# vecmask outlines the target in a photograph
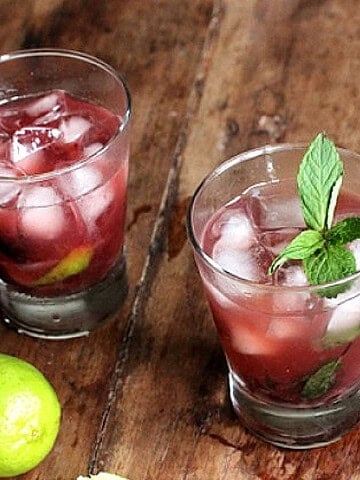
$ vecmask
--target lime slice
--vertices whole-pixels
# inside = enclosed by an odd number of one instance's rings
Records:
[[[81,246],[74,249],[54,267],[40,278],[31,283],[32,286],[42,286],[52,284],[80,273],[89,266],[93,253],[93,247],[89,246]]]

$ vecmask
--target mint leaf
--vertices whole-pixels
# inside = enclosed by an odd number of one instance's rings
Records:
[[[325,234],[326,241],[332,244],[339,244],[343,245],[351,242],[356,239],[360,238],[360,217],[350,217],[346,219],[339,222],[335,225],[328,231]]]
[[[318,285],[339,280],[356,272],[356,264],[354,256],[351,251],[338,244],[329,244],[324,248],[319,250],[309,257],[303,260],[304,270],[310,285]],[[340,293],[344,292],[350,286],[350,281],[330,287],[325,288],[318,291],[321,296],[331,297],[335,297]]]
[[[278,267],[288,260],[299,260],[303,262],[304,270],[310,285],[318,285],[335,282],[356,272],[356,265],[355,258],[352,252],[343,246],[360,237],[360,218],[354,217],[343,220],[332,226],[338,195],[342,184],[343,172],[343,165],[333,142],[323,134],[318,134],[305,153],[299,168],[297,179],[297,185],[305,222],[308,228],[293,239],[290,243],[273,261],[269,268],[268,273],[273,274]],[[349,288],[351,281],[346,281],[334,286],[318,289],[320,296],[335,297]]]
[[[287,260],[302,260],[309,257],[318,250],[322,248],[324,244],[324,240],[321,234],[314,230],[305,230],[296,236],[285,248],[281,253],[272,263],[269,268],[269,274],[272,274],[282,264]]]
[[[341,364],[341,360],[332,360],[319,368],[316,372],[312,373],[306,380],[301,393],[303,397],[312,400],[320,397],[327,393],[334,384],[336,371],[340,368]]]
[[[334,143],[322,133],[315,138],[306,152],[300,165],[297,178],[298,190],[300,197],[305,223],[311,229],[316,230],[321,232],[331,227],[338,194],[341,185],[343,172],[343,167]]]

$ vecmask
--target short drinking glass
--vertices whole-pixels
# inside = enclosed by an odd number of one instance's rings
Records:
[[[287,262],[271,276],[267,273],[272,261],[280,252],[305,226],[296,188],[296,174],[305,150],[302,145],[279,145],[260,148],[239,155],[222,164],[203,180],[193,196],[188,214],[188,234],[194,249],[195,259],[229,367],[230,397],[234,408],[244,426],[261,438],[276,445],[298,449],[324,445],[336,440],[358,423],[360,411],[360,273],[332,284],[348,283],[348,288],[334,299],[319,295],[319,287],[309,287],[301,264]],[[346,172],[335,215],[337,220],[350,216],[360,216],[360,157],[352,152],[338,149]],[[355,255],[358,270],[360,265],[360,243],[357,239],[349,247]]]
[[[42,49],[17,52],[0,57],[0,300],[3,320],[19,332],[38,337],[59,339],[85,335],[114,315],[124,299],[127,290],[125,261],[123,248],[129,145],[130,95],[124,82],[113,69],[98,59],[74,51]]]

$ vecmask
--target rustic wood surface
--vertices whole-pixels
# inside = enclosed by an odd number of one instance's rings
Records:
[[[339,145],[360,151],[359,109],[360,103],[360,13],[357,0],[24,0],[0,0],[0,54],[22,48],[57,47],[81,50],[104,59],[125,75],[133,95],[133,121],[127,221],[127,250],[130,287],[128,298],[117,318],[90,337],[58,343],[25,338],[0,326],[0,351],[31,361],[53,382],[63,406],[62,428],[54,450],[39,467],[19,478],[26,480],[70,480],[88,472],[108,471],[122,474],[133,480],[360,480],[360,432],[358,428],[338,442],[326,448],[295,452],[278,449],[256,439],[240,426],[229,405],[226,387],[226,368],[186,238],[184,215],[190,196],[202,177],[221,161],[248,148],[270,142],[309,140],[318,130],[326,130]]]

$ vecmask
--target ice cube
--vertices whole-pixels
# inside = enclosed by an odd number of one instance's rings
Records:
[[[52,165],[49,158],[45,153],[52,145],[56,145],[62,134],[57,128],[37,127],[25,127],[15,132],[13,135],[10,148],[10,159],[14,165],[19,168],[28,175],[43,173],[52,169]]]
[[[311,292],[300,288],[308,285],[307,278],[301,265],[297,263],[286,263],[279,268],[278,268],[272,277],[273,284],[277,286],[290,287],[294,288],[285,288],[273,291],[273,312],[276,312],[281,315],[288,313],[292,314],[296,312],[301,312],[314,307],[310,302],[312,298]],[[281,330],[275,326],[276,331]]]
[[[350,298],[334,308],[328,324],[326,332],[322,339],[322,344],[324,347],[331,348],[340,345],[345,345],[354,340],[360,336],[360,295]]]
[[[219,238],[213,246],[212,257],[223,269],[242,278],[250,280],[258,280],[258,268],[251,248],[256,240],[252,227],[249,220],[244,213],[227,210],[213,227],[213,234]]]
[[[256,281],[258,278],[258,270],[256,262],[252,256],[250,251],[237,250],[225,250],[223,247],[222,242],[217,242],[214,247],[212,255],[213,259],[226,271],[244,279]]]
[[[308,324],[304,317],[288,316],[290,317],[274,317],[271,321],[268,329],[267,334],[280,339],[293,338],[301,338],[306,332],[308,328]]]
[[[287,263],[278,268],[275,274],[276,283],[280,285],[288,286],[293,287],[299,287],[308,285],[307,278],[303,269],[300,264],[295,264]]]
[[[23,121],[23,116],[18,109],[10,108],[5,104],[0,107],[0,128],[3,133],[12,134],[17,128],[21,128]]]
[[[61,131],[55,128],[39,127],[25,127],[20,129],[13,134],[11,143],[10,152],[11,160],[15,165],[30,155],[59,141],[62,135]]]
[[[114,192],[108,182],[108,183],[94,190],[88,194],[86,194],[80,199],[79,204],[83,218],[89,227],[93,226],[97,220],[107,209],[113,201],[115,196]]]
[[[58,91],[53,93],[29,99],[21,99],[15,103],[6,103],[0,106],[0,128],[4,131],[11,134],[24,127],[36,124],[42,125],[47,122],[41,123],[40,118],[55,115],[58,117],[60,112],[64,112],[64,92]]]
[[[224,249],[230,248],[231,249],[240,249],[244,250],[249,248],[256,240],[254,231],[248,218],[245,213],[235,212],[229,208],[219,219],[219,221],[214,224],[212,228],[212,232],[215,236],[219,236],[222,245]]]
[[[304,228],[305,225],[299,199],[295,196],[283,193],[281,194],[275,194],[253,195],[250,202],[250,208],[249,208],[253,223],[261,230],[265,230],[278,229],[286,227]]]
[[[51,112],[57,112],[62,108],[60,103],[61,97],[58,93],[53,92],[40,98],[35,100],[27,106],[26,111],[29,115],[35,117],[39,117],[42,115],[47,114]]]
[[[335,307],[327,328],[327,334],[331,334],[333,335],[352,330],[355,328],[359,328],[359,334],[360,332],[360,295],[358,295],[353,298],[347,300],[339,305]]]
[[[223,237],[219,237],[221,238],[214,244],[213,251],[211,255],[214,260],[225,270],[243,279],[261,283],[267,283],[268,279],[267,271],[270,264],[271,264],[272,258],[268,251],[260,244],[256,242],[250,245],[250,247],[245,250],[231,244],[223,243]]]
[[[353,254],[355,258],[356,264],[356,268],[359,272],[360,268],[360,239],[357,239],[349,244],[349,247],[348,247]]]
[[[90,122],[83,117],[73,115],[75,116],[70,116],[62,118],[61,123],[60,121],[59,127],[63,134],[63,139],[65,143],[68,143],[76,141],[83,137],[86,132],[88,132],[92,125]]]
[[[53,188],[44,186],[36,186],[28,189],[20,195],[19,204],[21,208],[21,228],[23,236],[33,239],[41,239],[50,240],[55,239],[60,235],[64,228],[65,224],[65,212],[60,204],[61,199]]]
[[[217,284],[207,281],[203,276],[203,282],[206,290],[211,300],[215,302],[223,308],[227,309],[231,308],[233,309],[237,309],[237,304],[229,297],[223,293],[225,291],[233,293],[233,288],[226,288],[226,284],[222,285],[222,292],[218,287],[217,289]]]
[[[6,178],[13,177],[17,177],[17,173],[15,170],[5,166],[0,165],[0,206],[6,206],[15,201],[20,192],[20,188],[18,184],[14,181],[6,180]]]
[[[275,341],[271,337],[267,336],[264,332],[238,325],[237,327],[234,327],[231,333],[231,342],[234,349],[243,354],[252,355],[276,355],[279,347],[279,343]]]
[[[77,198],[93,190],[98,187],[102,183],[103,179],[102,173],[94,166],[82,166],[72,171],[62,180],[62,189],[68,193],[71,198]]]
[[[300,234],[300,229],[296,228],[284,228],[277,230],[273,230],[262,233],[259,236],[259,240],[262,245],[270,252],[275,256],[279,255],[282,251],[299,232]]]
[[[218,272],[209,271],[201,262],[197,262],[198,268],[204,284],[205,288],[214,301],[224,308],[237,308],[238,303],[242,301],[249,289],[249,286],[240,281],[225,274],[222,274]]]
[[[89,145],[84,148],[84,156],[87,157],[94,154],[103,148],[104,145],[102,143],[98,142],[97,142]]]
[[[22,207],[32,208],[35,207],[46,207],[61,203],[61,199],[59,195],[55,190],[55,189],[49,186],[31,186],[23,192],[19,201],[19,206]]]
[[[284,290],[278,293],[274,293],[273,298],[273,311],[282,314],[287,313],[292,314],[296,312],[298,313],[303,312],[308,309],[308,306],[311,307],[310,301],[311,299],[311,293],[304,291],[298,291]]]
[[[275,291],[273,295],[273,310],[280,313],[291,312],[300,312],[305,310],[311,297],[311,293],[300,289],[296,289],[296,287],[303,287],[309,284],[305,274],[300,264],[296,264],[286,263],[278,269],[273,276],[274,284],[279,286],[294,287],[293,289],[288,288]]]

